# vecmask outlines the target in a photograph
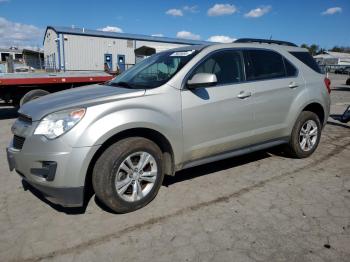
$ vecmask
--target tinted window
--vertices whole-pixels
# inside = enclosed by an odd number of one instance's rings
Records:
[[[206,59],[196,68],[192,74],[192,76],[198,73],[208,73],[215,74],[217,78],[218,84],[223,84],[234,83],[238,82],[243,81],[243,77],[242,62],[240,52],[236,51],[223,51],[215,53]]]
[[[270,79],[277,78],[286,76],[285,69],[282,56],[278,53],[266,50],[248,50],[244,51],[246,74],[247,80],[257,80]]]
[[[306,52],[290,52],[290,53],[302,62],[312,69],[316,72],[318,73],[322,73],[321,69],[320,68],[316,62],[313,58],[310,53]]]
[[[284,59],[285,69],[286,67],[286,72],[287,76],[296,76],[297,72],[297,70],[295,66],[291,64],[288,60]]]

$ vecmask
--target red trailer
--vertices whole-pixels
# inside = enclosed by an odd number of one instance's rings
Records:
[[[15,106],[21,105],[31,100],[50,93],[81,86],[105,82],[111,80],[113,76],[104,72],[80,72],[47,73],[22,73],[18,74],[16,73],[0,74],[0,98],[7,104],[11,103]]]

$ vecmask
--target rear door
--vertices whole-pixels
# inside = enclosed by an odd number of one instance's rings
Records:
[[[288,127],[287,118],[293,101],[296,97],[300,89],[304,87],[304,81],[301,75],[295,66],[278,52],[272,50],[260,49],[253,49],[251,50],[244,50],[244,59],[247,82],[252,93],[252,101],[254,109],[254,125],[253,129],[254,135],[252,142],[257,143],[279,138],[285,135]]]

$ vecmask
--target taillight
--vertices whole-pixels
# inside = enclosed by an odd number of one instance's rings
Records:
[[[326,87],[329,94],[331,93],[331,82],[329,78],[325,77],[324,82]]]

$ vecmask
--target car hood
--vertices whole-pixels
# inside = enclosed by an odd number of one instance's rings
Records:
[[[66,109],[80,107],[87,107],[102,103],[122,100],[145,95],[145,89],[129,89],[127,88],[95,84],[97,85],[86,86],[67,90],[55,93],[36,99],[25,104],[20,108],[19,113],[31,117],[33,121],[38,121],[48,114]]]

